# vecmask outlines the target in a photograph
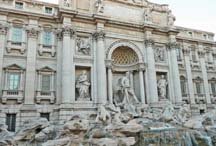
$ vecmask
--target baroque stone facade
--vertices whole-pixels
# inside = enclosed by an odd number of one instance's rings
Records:
[[[118,105],[129,103],[139,103],[144,106],[158,107],[170,101],[178,107],[185,104],[194,115],[205,113],[215,108],[216,100],[216,44],[214,40],[214,34],[209,32],[180,27],[174,25],[175,18],[167,5],[161,5],[142,0],[62,0],[58,5],[28,0],[0,0],[0,95],[1,99],[0,108],[0,118],[7,123],[7,120],[15,119],[15,130],[19,128],[25,120],[37,118],[43,116],[49,118],[50,122],[59,123],[71,118],[74,113],[96,113],[99,106],[108,103]]]

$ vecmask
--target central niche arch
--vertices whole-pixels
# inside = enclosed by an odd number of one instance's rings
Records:
[[[107,51],[107,61],[110,62],[114,70],[119,71],[137,70],[139,68],[139,64],[144,62],[143,59],[143,55],[139,47],[137,46],[133,43],[129,41],[125,40],[120,40],[111,44]]]
[[[139,60],[138,56],[134,50],[126,46],[121,46],[117,48],[113,51],[111,58],[112,59],[112,63],[115,65],[122,66],[130,65],[129,66],[137,64],[139,61]]]

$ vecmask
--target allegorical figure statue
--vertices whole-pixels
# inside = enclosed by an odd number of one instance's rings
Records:
[[[76,84],[76,87],[78,91],[79,95],[79,98],[82,99],[86,98],[90,98],[89,91],[90,84],[86,71],[81,72],[83,73],[78,77]]]
[[[97,9],[98,14],[99,13],[103,13],[104,9],[104,0],[97,0],[95,6]]]
[[[164,75],[161,75],[161,77],[158,81],[157,87],[158,85],[158,91],[160,99],[166,99],[167,97],[167,87],[168,83],[167,80],[166,80]]]
[[[130,78],[129,80],[130,76],[130,73],[128,72],[126,72],[126,75],[120,79],[120,88],[123,95],[123,99],[122,103],[125,104],[138,103],[138,100],[135,94],[133,89],[132,88],[130,84]]]
[[[70,7],[70,0],[64,0],[63,4],[64,4],[65,7]]]
[[[144,12],[144,22],[152,22],[152,12],[153,8],[149,7],[145,9]]]
[[[173,26],[176,19],[174,15],[173,15],[171,10],[169,10],[168,13],[168,26]]]

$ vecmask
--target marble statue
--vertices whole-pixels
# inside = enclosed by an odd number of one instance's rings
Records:
[[[97,0],[96,3],[95,7],[97,8],[97,12],[99,13],[103,13],[104,9],[104,0]]]
[[[97,116],[95,121],[98,122],[104,122],[102,123],[107,124],[111,123],[111,117],[110,112],[106,109],[105,105],[101,105],[98,109],[98,111]]]
[[[133,90],[130,83],[130,72],[126,72],[126,75],[120,79],[120,84],[121,92],[123,96],[123,100],[122,103],[125,104],[137,103],[139,102],[134,92],[134,88]]]
[[[90,84],[87,74],[88,73],[84,70],[80,76],[78,78],[76,83],[76,87],[78,91],[79,95],[80,100],[81,99],[90,98],[89,91]]]
[[[64,0],[63,4],[64,4],[65,7],[70,7],[70,0]]]
[[[168,26],[173,26],[176,19],[174,15],[173,15],[171,10],[169,11],[168,12]]]
[[[158,88],[159,95],[160,99],[166,99],[167,97],[167,86],[168,84],[167,80],[166,80],[164,75],[161,75],[161,78],[159,79],[157,84]]]
[[[78,50],[77,51],[85,55],[89,55],[90,51],[90,46],[89,42],[85,41],[84,39],[78,38],[77,41],[77,46]]]
[[[152,10],[154,9],[149,7],[145,9],[144,12],[144,22],[152,22]]]

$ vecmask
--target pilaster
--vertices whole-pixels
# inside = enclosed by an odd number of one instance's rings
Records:
[[[27,49],[28,47],[27,54],[26,72],[25,87],[25,95],[24,104],[29,105],[33,105],[34,103],[35,91],[36,73],[36,64],[37,46],[37,40],[39,29],[30,25],[28,29],[27,27],[28,43]]]
[[[202,45],[200,43],[199,46],[199,50],[198,54],[199,53],[201,68],[203,79],[204,84],[204,88],[206,99],[207,104],[211,104],[211,100],[209,88],[208,79],[207,71],[205,61],[205,52]]]
[[[6,42],[8,27],[4,26],[1,25],[0,28],[0,89],[1,93],[0,91],[0,97],[2,94],[3,85],[3,81],[4,81],[2,77],[3,73],[3,63],[4,51],[6,46]]]
[[[195,104],[194,88],[193,81],[192,72],[190,62],[190,52],[189,47],[188,49],[186,45],[184,45],[183,51],[184,55],[185,63],[186,70],[187,80],[189,95],[190,100],[190,104]]]

